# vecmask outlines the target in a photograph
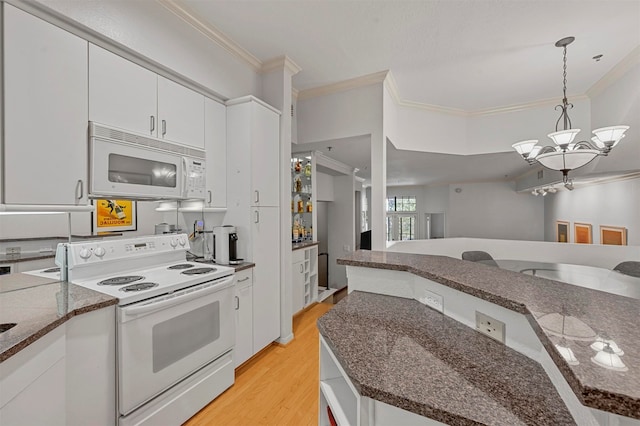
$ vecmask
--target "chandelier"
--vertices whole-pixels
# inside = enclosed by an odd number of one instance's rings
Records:
[[[556,42],[554,46],[563,48],[563,95],[562,104],[555,106],[556,110],[561,109],[561,113],[556,123],[555,132],[547,135],[556,144],[549,146],[538,146],[538,140],[527,140],[516,143],[511,146],[530,164],[539,163],[544,167],[562,172],[564,183],[569,185],[568,172],[586,165],[598,156],[606,156],[621,140],[629,126],[619,125],[600,128],[593,131],[594,137],[589,141],[583,141],[575,142],[574,140],[580,129],[571,129],[571,120],[568,114],[568,109],[573,108],[573,104],[568,102],[566,92],[567,75],[566,54],[568,45],[576,39],[570,36]],[[558,130],[561,120],[563,124],[563,130]]]

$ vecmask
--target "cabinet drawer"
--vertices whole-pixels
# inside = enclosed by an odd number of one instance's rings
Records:
[[[299,250],[294,250],[292,253],[292,263],[296,263],[301,262],[305,260],[305,249],[297,249]]]
[[[249,268],[238,272],[236,272],[236,285],[239,286],[243,287],[254,284],[253,283],[253,268]]]

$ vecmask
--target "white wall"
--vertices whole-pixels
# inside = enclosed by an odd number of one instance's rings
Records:
[[[417,197],[418,232],[419,238],[426,238],[425,213],[445,213],[445,237],[456,237],[496,238],[512,240],[525,240],[540,241],[544,239],[544,202],[541,197],[536,197],[526,194],[517,194],[514,189],[515,182],[505,182],[458,184],[434,186],[419,186],[387,187],[387,197],[404,195]],[[461,192],[455,192],[458,187]]]
[[[329,286],[333,288],[338,288],[346,286],[347,282],[346,271],[346,266],[336,264],[336,259],[346,254],[355,249],[355,194],[354,177],[350,175],[334,177],[334,201],[328,203],[328,218],[327,223],[328,231],[329,275]]]
[[[446,220],[447,237],[468,237],[542,241],[544,237],[544,204],[540,197],[534,197],[528,194],[520,194],[515,192],[515,182],[497,182],[490,183],[456,184],[450,186],[449,195],[449,210]],[[460,188],[461,192],[456,192],[456,188]]]
[[[577,264],[611,269],[623,260],[631,260],[640,261],[640,251],[637,246],[606,246],[595,244],[574,244],[534,241],[523,241],[471,238],[447,238],[440,239],[393,242],[386,250],[397,252],[436,255],[442,255],[460,259],[462,252],[472,250],[480,250],[488,252],[496,259],[529,260],[543,262]]]
[[[573,227],[575,222],[591,224],[593,244],[600,244],[600,226],[618,226],[627,228],[628,236],[628,245],[640,246],[640,178],[582,187],[577,187],[572,191],[560,191],[555,194],[549,194],[544,198],[545,208],[545,241],[555,241],[555,224],[557,220],[571,222],[570,229],[570,241],[574,241],[575,237]]]

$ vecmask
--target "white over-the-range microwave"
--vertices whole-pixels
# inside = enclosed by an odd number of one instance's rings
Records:
[[[167,199],[184,200],[205,198],[206,174],[205,151],[199,149],[125,131],[93,122],[89,122],[90,198],[122,198],[144,200],[158,200]]]

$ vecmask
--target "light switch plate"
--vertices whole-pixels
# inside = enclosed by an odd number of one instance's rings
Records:
[[[483,313],[476,311],[476,330],[504,344],[505,342],[505,323],[497,320]]]

